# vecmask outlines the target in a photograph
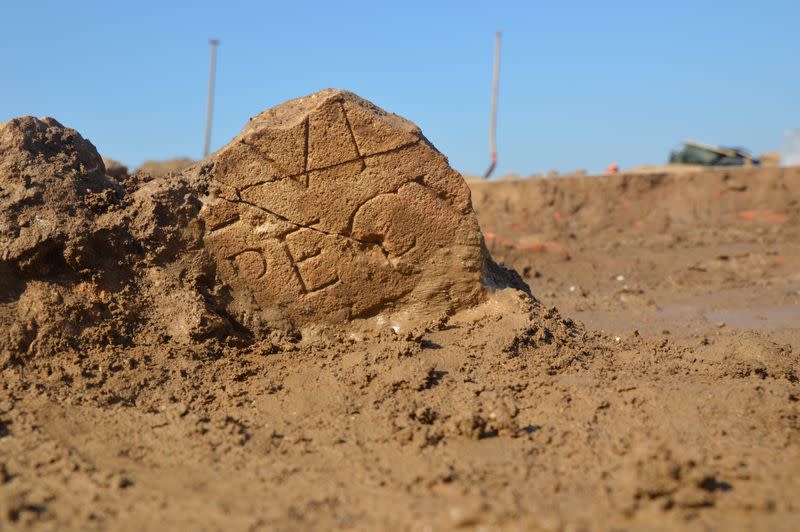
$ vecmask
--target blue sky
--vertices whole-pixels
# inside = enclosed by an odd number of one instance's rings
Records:
[[[0,32],[0,121],[25,114],[53,116],[92,140],[102,153],[134,166],[147,159],[201,155],[209,56],[208,37],[220,38],[216,109],[212,148],[221,147],[243,127],[249,117],[280,102],[327,87],[346,88],[416,122],[456,168],[465,173],[482,173],[488,162],[488,129],[493,38],[496,30],[504,32],[498,127],[499,174],[516,172],[524,175],[554,169],[600,171],[612,161],[627,167],[647,163],[661,163],[683,138],[747,147],[756,152],[780,149],[784,128],[800,127],[800,1],[772,1],[434,2],[304,2],[169,1],[87,2],[5,2]]]

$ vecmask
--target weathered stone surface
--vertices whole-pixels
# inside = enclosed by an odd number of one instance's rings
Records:
[[[212,185],[201,214],[206,230],[204,242],[218,264],[218,272],[240,305],[286,318],[296,325],[312,322],[336,322],[404,307],[419,312],[447,312],[474,303],[480,296],[485,253],[466,183],[411,122],[382,110],[354,94],[336,90],[326,90],[307,97],[292,100],[254,117],[237,138],[211,157],[201,171],[210,173]]]

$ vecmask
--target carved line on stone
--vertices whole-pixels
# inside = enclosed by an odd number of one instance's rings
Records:
[[[226,201],[233,203],[239,203],[253,207],[269,214],[279,219],[280,220],[293,225],[298,228],[305,228],[323,234],[330,236],[336,236],[347,239],[354,242],[365,245],[378,247],[387,258],[388,261],[389,254],[380,243],[359,240],[349,235],[327,231],[308,225],[300,224],[296,222],[292,221],[285,217],[266,208],[243,199],[233,200],[222,198]],[[320,223],[317,219],[313,224]],[[288,232],[283,235],[287,235],[293,231]]]
[[[396,194],[404,187],[413,183],[417,184],[431,191],[435,197],[444,200],[441,194],[424,182],[424,176],[420,175],[399,185],[396,190],[390,192],[377,194],[367,199],[353,211],[348,222],[348,234],[329,232],[313,226],[321,221],[317,219],[309,224],[301,224],[293,221],[267,208],[243,199],[240,192],[271,181],[266,181],[249,185],[240,189],[231,186],[237,195],[237,200],[222,199],[231,203],[240,203],[258,209],[271,215],[278,219],[294,226],[293,229],[281,235],[278,239],[292,266],[294,272],[305,294],[312,293],[332,285],[336,282],[330,283],[315,291],[309,291],[299,271],[297,264],[319,255],[321,251],[300,261],[295,261],[285,242],[287,236],[295,231],[305,228],[325,235],[342,237],[363,245],[378,247],[385,259],[387,264],[393,269],[397,269],[392,260],[392,256],[385,248],[382,241],[378,242],[361,240],[352,236],[354,220],[357,215],[366,204],[383,195]],[[364,157],[361,156],[345,111],[342,107],[348,129],[352,137],[359,158],[335,164],[317,171],[321,171],[359,160],[363,163],[365,158],[376,157],[387,153],[399,151],[417,144],[419,141]],[[415,242],[410,249],[395,258],[399,258],[408,253],[416,247],[416,237]],[[222,227],[235,223],[241,218],[239,217]],[[308,160],[306,151],[304,164],[307,168]],[[269,161],[275,163],[269,157],[264,156]],[[249,249],[238,254],[255,250]],[[447,205],[452,208],[447,201],[442,201]],[[250,149],[255,148],[245,143]],[[308,125],[305,132],[308,136]],[[310,172],[306,172],[306,179]]]
[[[277,237],[280,242],[284,242],[289,235],[301,230],[303,226],[294,223],[287,220],[283,220],[294,225],[290,230],[289,230],[282,234]],[[242,201],[242,203],[248,203],[243,201]]]
[[[425,182],[425,175],[420,175],[409,182],[414,182],[418,184],[424,188],[430,191],[435,197],[443,202],[449,209],[455,213],[460,216],[464,214],[459,209],[449,203],[446,193],[442,191],[436,189],[432,187]]]
[[[279,174],[271,179],[264,181],[269,182],[278,180],[282,178],[282,176],[289,174],[286,170],[279,165],[275,160],[264,153],[255,146],[248,143],[246,139],[241,139],[241,143],[258,156],[262,157],[275,166]]]
[[[261,260],[262,266],[262,270],[260,274],[256,276],[256,280],[260,279],[266,274],[267,270],[267,262],[263,255],[263,250],[255,248],[247,248],[237,252],[230,255],[225,258],[230,261],[232,266],[237,273],[239,273],[239,269],[236,264],[236,258],[246,253],[252,252],[257,254]]]
[[[316,289],[308,292],[307,291],[306,295],[310,295],[316,293],[321,292],[321,291],[336,285],[340,283],[341,281],[337,272],[336,279],[334,280],[329,282],[322,285]]]
[[[412,142],[398,147],[357,158],[351,159],[341,162],[295,174],[282,176],[278,176],[247,185],[238,190],[243,191],[258,186],[284,179],[290,179],[302,186],[305,184],[305,188],[308,188],[310,172],[321,172],[351,163],[361,161],[365,164],[366,160],[384,155],[401,151],[419,144],[419,140]],[[274,163],[268,156],[263,156],[269,161]],[[303,178],[302,182],[298,178]]]
[[[395,195],[404,187],[410,184],[415,183],[420,184],[418,180],[425,179],[421,176],[402,183],[394,190],[387,192],[377,194],[367,199],[352,212],[348,222],[348,231],[352,236],[354,222],[357,215],[365,205],[382,196]]]
[[[300,272],[296,262],[291,253],[286,243],[282,241],[282,248],[284,252],[288,258],[292,268],[300,284],[302,290],[305,295],[309,293],[304,280]]]
[[[367,199],[353,211],[348,222],[347,234],[326,231],[313,226],[319,223],[319,218],[307,225],[295,222],[269,209],[241,198],[239,189],[233,188],[237,195],[238,200],[222,199],[231,203],[239,203],[256,208],[292,225],[296,228],[281,235],[279,241],[283,242],[288,235],[297,230],[304,228],[330,236],[338,236],[363,245],[378,247],[386,260],[387,265],[396,270],[396,266],[391,259],[392,255],[386,250],[382,242],[361,240],[352,236],[354,220],[358,213],[366,204],[379,197],[384,195],[397,194],[404,187],[411,184],[417,184],[427,189],[455,212],[459,211],[442,199],[435,189],[424,183],[424,176],[420,175],[413,179],[400,184],[394,191],[377,194]],[[296,263],[287,250],[293,266],[300,279],[299,270],[296,269]],[[400,258],[411,250],[414,246],[408,250],[395,258]],[[306,287],[301,279],[301,284]]]
[[[290,251],[286,242],[282,243],[283,250],[289,259],[293,270],[300,284],[304,295],[308,295],[316,293],[340,283],[341,279],[336,271],[336,279],[326,283],[313,290],[309,290],[307,285],[297,265],[301,264],[309,259],[321,255],[321,250],[317,254],[299,261],[296,261]]]
[[[384,248],[382,242],[373,242],[360,240],[349,235],[329,232],[312,226],[320,222],[318,219],[308,225],[299,224],[290,220],[287,218],[259,205],[240,199],[236,201],[223,198],[226,201],[233,203],[240,203],[263,211],[287,223],[294,225],[296,229],[283,234],[282,236],[283,240],[289,234],[303,228],[309,229],[329,236],[337,236],[357,243],[363,245],[375,247],[382,253],[388,266],[394,270],[398,269],[392,261],[390,253]],[[365,201],[362,206],[372,199],[376,196]]]
[[[311,259],[312,258],[320,256],[322,254],[322,250],[320,249],[316,249],[314,254],[307,256],[300,260],[296,261],[296,264],[301,264]]]
[[[309,145],[310,125],[310,120],[307,116],[304,121],[304,161],[303,170],[306,175],[306,186],[308,186],[308,179],[307,175],[308,171]]]
[[[361,163],[361,173],[366,169],[366,164],[363,156],[356,140],[352,127],[350,123],[344,103],[341,100],[339,103],[344,117],[345,125],[348,131],[358,157]]]
[[[459,216],[463,215],[464,213],[454,206],[449,203],[447,195],[443,192],[436,189],[426,183],[424,175],[421,175],[404,184],[417,183],[422,187],[430,191],[436,198],[440,200],[444,203],[446,207]]]
[[[211,235],[222,231],[228,228],[233,225],[241,219],[241,217],[239,214],[235,214],[233,218],[224,221],[220,223],[209,228],[207,235]]]
[[[237,193],[246,191],[246,190],[269,183],[279,181],[286,178],[279,176],[275,176],[274,178],[260,181],[252,184],[245,185],[238,189],[236,189]]]

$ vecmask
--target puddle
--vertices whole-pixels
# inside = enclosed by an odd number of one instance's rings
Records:
[[[712,323],[723,322],[730,327],[744,329],[789,328],[800,328],[800,305],[786,305],[788,306],[758,307],[739,309],[730,309],[719,311],[708,311],[704,312],[705,319]]]

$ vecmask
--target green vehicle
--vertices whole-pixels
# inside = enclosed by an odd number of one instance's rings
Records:
[[[685,141],[683,148],[679,151],[674,151],[670,153],[669,164],[689,164],[713,166],[745,166],[760,165],[759,159],[753,157],[745,150],[741,148],[730,148],[708,145],[692,141]]]

